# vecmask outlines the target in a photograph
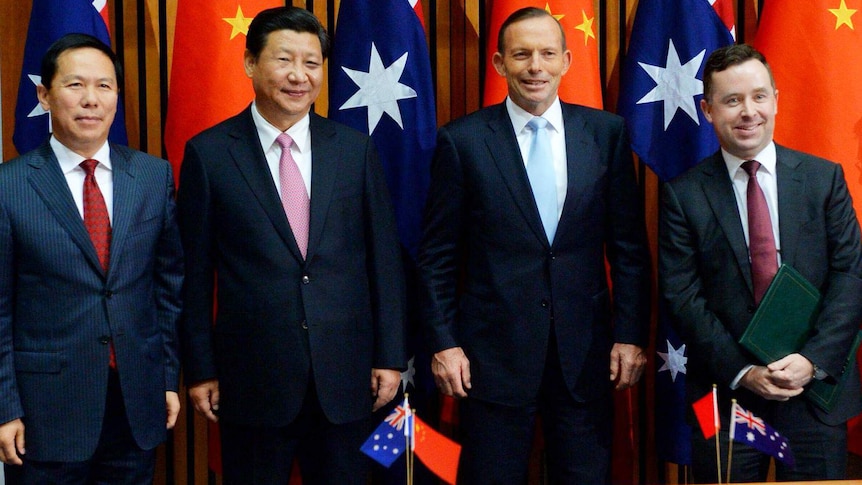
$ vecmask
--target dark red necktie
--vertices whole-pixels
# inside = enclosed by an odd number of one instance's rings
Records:
[[[755,304],[759,304],[778,269],[776,247],[773,229],[766,199],[757,180],[756,173],[761,164],[753,159],[742,163],[742,168],[748,173],[749,177],[747,188],[747,204],[749,235],[749,247]]]
[[[99,161],[87,159],[80,164],[86,174],[83,187],[83,201],[84,223],[89,234],[104,272],[108,271],[112,230],[106,204],[95,177],[94,172]],[[115,353],[112,343],[110,349],[110,359],[109,364],[111,368],[116,368]]]

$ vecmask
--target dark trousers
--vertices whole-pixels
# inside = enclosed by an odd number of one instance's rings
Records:
[[[793,469],[776,460],[776,479],[780,481],[796,481],[845,479],[847,468],[847,431],[846,424],[835,426],[826,425],[815,418],[808,408],[809,404],[804,397],[797,397],[785,402],[769,403],[766,412],[760,417],[773,428],[787,438],[796,463]],[[730,482],[761,482],[766,480],[771,457],[741,442],[734,442],[732,450]],[[715,439],[705,440],[699,429],[692,431],[692,474],[694,483],[713,483],[717,482]],[[719,435],[722,484],[726,479],[728,459],[729,417],[722,416],[721,429]]]
[[[99,442],[95,452],[89,460],[81,462],[42,462],[27,459],[25,454],[23,466],[5,466],[5,477],[7,485],[139,485],[152,484],[155,464],[155,450],[141,450],[137,445],[131,433],[117,375],[111,370],[106,401],[106,409]]]
[[[298,460],[304,485],[366,485],[371,460],[360,451],[360,447],[373,430],[373,423],[368,418],[355,422],[337,425],[328,421],[322,410],[312,383],[307,393],[300,413],[292,423],[284,427],[252,427],[220,421],[223,473],[224,485],[284,485],[288,483],[294,458]]]
[[[527,483],[530,452],[537,412],[540,416],[544,435],[549,483],[564,485],[591,485],[608,483],[612,434],[613,411],[610,388],[606,399],[583,403],[574,401],[564,382],[556,350],[556,343],[552,341],[539,393],[535,402],[524,407],[512,407],[468,398],[461,402],[462,452],[459,464],[458,483],[466,485],[515,485]]]

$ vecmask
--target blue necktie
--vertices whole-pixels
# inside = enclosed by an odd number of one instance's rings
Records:
[[[546,234],[549,242],[553,242],[556,229],[558,224],[556,183],[550,141],[547,130],[547,120],[540,117],[534,117],[528,124],[533,133],[526,169],[533,193]]]

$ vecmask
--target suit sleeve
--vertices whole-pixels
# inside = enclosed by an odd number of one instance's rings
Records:
[[[806,343],[800,353],[834,377],[841,376],[843,364],[862,319],[862,247],[858,220],[847,187],[841,165],[834,165],[828,199],[825,204],[826,218],[825,236],[829,253],[828,272],[825,284],[822,288],[822,309],[816,322],[813,335]]]
[[[457,309],[456,291],[461,250],[464,193],[463,174],[458,151],[448,130],[444,126],[438,133],[436,152],[432,164],[431,184],[425,210],[423,234],[418,255],[418,264],[423,290],[422,300],[423,323],[430,351],[435,352],[459,346],[456,327]]]
[[[634,170],[634,164],[624,125],[620,122],[620,129],[608,145],[610,160],[610,182],[607,202],[609,209],[606,224],[606,250],[611,272],[614,318],[614,340],[618,343],[634,344],[645,348],[648,344],[650,312],[651,287],[650,259],[645,228],[644,209]]]
[[[14,304],[14,244],[12,238],[11,223],[4,207],[0,204],[0,424],[22,417],[23,411],[19,396],[14,364],[13,332]]]
[[[186,275],[183,286],[183,310],[180,322],[180,337],[183,354],[184,375],[188,384],[215,378],[216,371],[213,353],[212,333],[214,296],[213,227],[211,202],[206,171],[201,156],[193,142],[187,143],[181,171],[177,202],[177,213],[180,232],[185,258]]]
[[[403,369],[407,367],[406,346],[406,295],[402,257],[392,204],[382,167],[372,141],[369,137],[365,151],[365,171],[366,177],[364,198],[365,228],[368,265],[368,277],[374,315],[374,336],[375,344],[373,363],[374,368]]]
[[[698,361],[707,364],[709,375],[715,376],[721,385],[728,386],[743,368],[752,363],[730,333],[714,313],[708,308],[703,281],[699,273],[697,254],[699,242],[693,231],[673,185],[665,182],[662,186],[659,220],[659,270],[660,296],[665,309],[672,315],[674,325],[691,350],[698,353]]]
[[[172,172],[169,165],[165,164],[164,200],[165,200],[163,229],[156,249],[155,264],[156,298],[159,322],[164,344],[166,379],[166,390],[179,391],[179,349],[177,327],[182,306],[181,299],[181,290],[184,273],[182,248],[176,218],[175,192]]]

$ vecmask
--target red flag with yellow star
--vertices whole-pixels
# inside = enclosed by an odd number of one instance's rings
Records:
[[[244,75],[243,56],[248,26],[255,15],[266,8],[284,5],[284,1],[266,0],[178,0],[165,132],[165,143],[168,159],[173,164],[175,179],[178,175],[186,141],[201,131],[239,112],[251,102],[254,96],[250,80]]]
[[[857,215],[862,218],[862,91],[857,87],[862,75],[862,0],[767,0],[764,5],[754,45],[763,53],[771,67],[779,93],[778,113],[775,130],[775,139],[778,143],[834,161],[842,164]],[[854,453],[862,455],[862,420],[857,417],[849,423],[848,446]]]
[[[500,27],[507,17],[518,9],[531,6],[544,9],[549,12],[561,23],[566,39],[566,46],[572,53],[572,63],[567,74],[563,76],[559,89],[559,96],[562,101],[584,105],[601,109],[603,104],[599,69],[597,35],[598,22],[594,13],[593,0],[491,0],[486,53],[486,63],[483,105],[487,106],[501,102],[505,99],[507,92],[506,80],[496,72],[491,60],[493,55],[497,50],[497,40]]]

